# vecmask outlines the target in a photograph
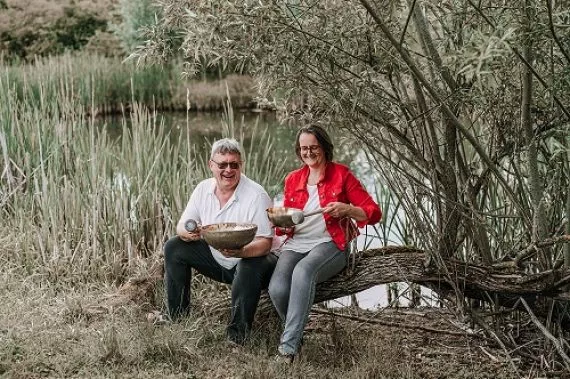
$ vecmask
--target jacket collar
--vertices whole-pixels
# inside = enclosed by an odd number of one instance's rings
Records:
[[[307,186],[308,178],[310,171],[309,167],[305,164],[300,170],[300,175],[299,180],[295,189],[297,191],[305,190]],[[328,171],[330,170],[332,166],[332,162],[327,162],[325,166],[325,170],[322,172],[320,177],[319,178],[318,183],[319,183],[323,182],[326,176]]]

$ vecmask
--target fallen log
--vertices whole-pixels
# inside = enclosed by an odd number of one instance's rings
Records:
[[[557,300],[570,300],[570,293],[565,289],[570,280],[570,269],[555,269],[533,274],[517,271],[506,272],[491,266],[483,266],[451,259],[446,260],[432,259],[422,250],[405,246],[389,246],[381,248],[365,250],[355,254],[352,264],[339,275],[317,286],[315,302],[320,302],[335,299],[357,293],[377,285],[395,282],[417,283],[433,290],[443,298],[455,289],[468,297],[484,300],[495,299],[504,300],[506,304],[513,303],[520,297],[532,302],[539,297],[546,297]],[[163,279],[163,271],[162,260],[158,260],[149,271],[148,274],[130,279],[118,289],[116,293],[101,301],[95,308],[103,309],[130,303],[156,305],[156,284]]]
[[[483,266],[451,259],[439,260],[430,259],[424,251],[412,247],[400,246],[387,246],[387,247],[362,251],[357,253],[354,265],[338,276],[318,285],[316,295],[316,302],[338,298],[370,288],[376,285],[397,282],[416,283],[427,287],[438,293],[447,293],[456,287],[467,296],[488,301],[489,295],[495,295],[508,297],[522,297],[545,296],[559,300],[569,300],[570,294],[565,287],[570,281],[570,269],[553,269],[534,274],[528,274],[522,271],[506,271],[489,266]]]

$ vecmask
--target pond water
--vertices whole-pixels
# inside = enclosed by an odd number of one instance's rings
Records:
[[[194,112],[192,113],[164,113],[157,116],[159,122],[164,122],[165,126],[171,129],[174,139],[181,134],[189,133],[196,149],[208,156],[210,143],[219,138],[230,135],[242,141],[246,152],[251,148],[252,134],[267,131],[267,138],[271,138],[273,144],[272,151],[266,153],[280,158],[287,172],[298,167],[299,163],[294,152],[294,141],[298,125],[284,124],[280,123],[273,112],[252,113],[252,112],[234,114],[233,131],[228,131],[227,122],[223,121],[226,116],[223,112]],[[404,283],[395,283],[389,287],[385,285],[376,286],[361,292],[352,297],[341,298],[328,302],[328,307],[342,307],[356,305],[363,309],[373,310],[389,306],[408,306],[410,302],[409,295],[409,287]],[[371,194],[376,197],[376,176],[372,171],[363,152],[358,147],[358,141],[351,140],[349,136],[334,133],[330,136],[335,144],[335,161],[347,164]],[[357,240],[357,249],[382,247],[387,244],[379,235],[374,227],[370,226],[360,230],[361,234]],[[121,132],[121,121],[117,119],[104,119],[102,123],[110,133],[118,136]],[[432,292],[422,287],[419,305],[436,305],[437,301]],[[397,244],[401,243],[396,235],[388,234],[389,244]],[[277,193],[274,199],[276,207],[282,203],[282,193]],[[255,139],[252,143],[259,143]]]

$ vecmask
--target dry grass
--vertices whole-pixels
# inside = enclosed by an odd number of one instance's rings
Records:
[[[225,105],[225,99],[229,93],[235,108],[251,108],[254,103],[254,94],[256,93],[255,82],[252,77],[241,75],[230,75],[219,81],[194,81],[188,84],[186,88],[180,86],[174,96],[178,99],[177,103],[183,103],[182,99],[186,98],[189,108],[201,111],[216,110],[223,109]]]
[[[2,267],[0,289],[3,305],[0,315],[0,375],[13,378],[38,377],[126,377],[149,378],[153,377],[180,378],[334,378],[512,378],[506,361],[489,359],[477,345],[481,345],[500,358],[501,354],[479,340],[416,332],[412,329],[399,329],[366,324],[329,316],[313,315],[300,359],[290,366],[274,361],[280,328],[274,314],[261,314],[255,324],[256,332],[245,348],[235,349],[225,343],[224,332],[228,307],[212,311],[208,304],[227,295],[225,286],[216,285],[197,277],[194,286],[196,296],[193,316],[178,324],[154,326],[145,321],[145,307],[129,304],[98,314],[89,311],[87,305],[95,303],[113,289],[99,284],[71,287],[46,282],[43,278],[26,276],[17,271]],[[386,313],[378,316],[394,320],[397,316],[404,322],[441,323],[446,315],[412,315]]]

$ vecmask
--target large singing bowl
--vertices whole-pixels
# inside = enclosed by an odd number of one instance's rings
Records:
[[[257,229],[257,225],[253,224],[239,223],[220,223],[203,226],[200,232],[202,237],[209,245],[218,250],[225,249],[235,250],[240,249],[252,241],[256,235]]]
[[[294,208],[286,207],[274,207],[266,209],[267,215],[270,220],[274,226],[283,227],[291,227],[296,225],[292,217],[293,214],[302,214],[302,210]]]

